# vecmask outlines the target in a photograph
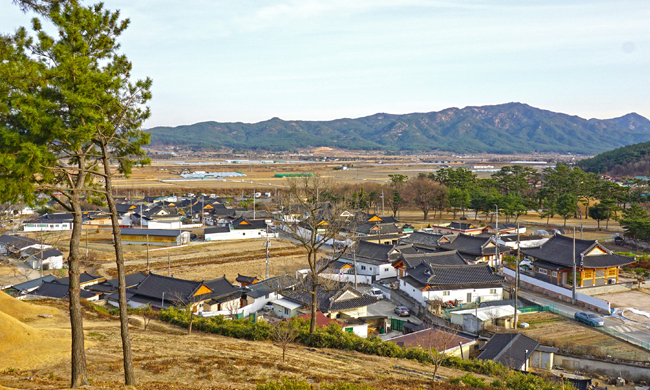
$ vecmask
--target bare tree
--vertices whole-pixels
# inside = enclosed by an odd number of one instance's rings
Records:
[[[275,325],[272,332],[272,338],[279,344],[282,349],[282,362],[284,363],[286,360],[286,352],[288,348],[289,344],[293,343],[298,336],[299,332],[295,325],[290,321],[281,321]]]
[[[284,223],[283,228],[290,238],[298,242],[307,251],[306,260],[309,271],[307,277],[309,282],[307,290],[311,295],[311,314],[310,333],[314,333],[316,329],[317,295],[321,282],[320,274],[327,271],[331,264],[340,259],[350,245],[348,241],[335,241],[340,231],[346,224],[346,218],[342,216],[344,209],[342,201],[334,201],[335,197],[329,195],[333,185],[317,176],[288,180],[288,192],[293,200],[304,209],[306,217],[299,223]],[[332,249],[325,258],[319,255],[326,250],[329,245]]]
[[[234,320],[238,318],[239,312],[238,312],[241,306],[241,303],[239,299],[234,299],[224,303],[223,308],[229,313],[229,317]]]
[[[427,220],[428,215],[431,210],[435,210],[435,208],[441,200],[447,198],[447,188],[443,185],[436,182],[424,176],[418,176],[417,178],[408,182],[404,188],[404,197],[408,203],[420,209],[423,213],[423,219]]]
[[[435,388],[436,382],[436,376],[439,368],[449,355],[449,350],[457,345],[457,339],[458,332],[456,329],[444,327],[437,327],[432,324],[428,328],[418,332],[420,335],[417,340],[417,345],[424,350],[434,367],[434,371],[432,377],[432,388]]]
[[[195,312],[195,302],[192,296],[188,297],[184,296],[183,293],[175,292],[170,294],[172,302],[176,305],[181,307],[185,312],[189,314],[189,318],[188,331],[187,335],[191,335],[193,323]]]

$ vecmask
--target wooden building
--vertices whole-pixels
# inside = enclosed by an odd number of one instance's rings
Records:
[[[577,287],[592,287],[618,283],[619,267],[633,263],[636,260],[632,257],[618,255],[605,247],[596,240],[587,240],[575,239],[575,259]],[[560,286],[569,287],[572,283],[573,261],[574,257],[573,248],[573,238],[557,234],[538,247],[530,248],[522,248],[522,253],[532,259],[533,275],[537,279]]]

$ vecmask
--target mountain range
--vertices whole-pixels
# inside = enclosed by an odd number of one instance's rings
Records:
[[[635,113],[612,119],[588,119],[536,108],[519,102],[496,105],[446,109],[438,112],[403,114],[399,115],[381,113],[354,119],[345,118],[328,121],[309,121],[272,119],[256,123],[228,122],[206,122],[174,127],[157,127],[148,129],[153,145],[172,145],[214,149],[224,148],[280,151],[314,147],[329,147],[358,150],[416,151],[445,151],[457,153],[569,153],[593,155],[622,146],[650,140],[650,120]]]

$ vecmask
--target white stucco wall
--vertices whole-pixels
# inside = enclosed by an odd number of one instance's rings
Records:
[[[500,286],[496,286],[488,288],[480,288],[476,289],[472,288],[465,288],[453,290],[440,290],[426,291],[424,292],[407,283],[404,279],[400,279],[399,289],[403,291],[422,304],[427,300],[431,301],[432,300],[440,299],[444,301],[453,301],[457,300],[467,304],[468,293],[472,293],[472,302],[478,301],[479,297],[481,302],[494,301],[503,299],[503,288]]]

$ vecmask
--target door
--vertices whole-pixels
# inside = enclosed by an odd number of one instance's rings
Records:
[[[472,302],[472,293],[467,293],[467,303]]]

